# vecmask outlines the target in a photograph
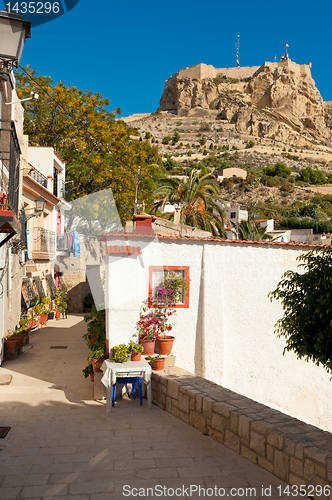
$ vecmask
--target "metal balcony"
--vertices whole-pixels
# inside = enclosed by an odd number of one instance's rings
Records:
[[[42,186],[47,189],[47,177],[45,176],[35,168],[30,173],[30,177],[33,179]]]
[[[34,245],[32,253],[32,258],[34,259],[47,260],[51,260],[55,254],[55,245],[56,237],[55,232],[43,228],[36,227],[34,230]]]
[[[0,232],[17,232],[21,229],[18,222],[19,208],[19,192],[20,170],[20,148],[13,120],[0,119],[0,213]]]

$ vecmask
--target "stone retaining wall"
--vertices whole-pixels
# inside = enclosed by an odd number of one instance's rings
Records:
[[[205,434],[209,435],[232,450],[292,485],[332,485],[332,434],[319,429],[240,395],[209,381],[175,367],[163,372],[153,372],[152,381],[152,401],[159,406]],[[329,496],[316,496],[321,499],[326,498],[332,499],[332,492]]]

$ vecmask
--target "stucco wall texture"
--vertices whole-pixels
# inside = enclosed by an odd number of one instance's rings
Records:
[[[129,245],[142,247],[142,255],[134,257],[107,256],[106,276],[107,332],[110,347],[131,340],[139,317],[140,306],[148,295],[149,265],[190,266],[190,297],[188,309],[177,309],[176,315],[172,317],[173,328],[172,333],[175,337],[173,352],[176,356],[176,365],[245,396],[326,430],[332,432],[332,386],[327,372],[314,364],[297,359],[294,353],[282,354],[285,341],[274,333],[274,325],[284,314],[279,301],[269,302],[268,293],[275,289],[283,274],[288,270],[298,268],[296,258],[314,247],[271,243],[237,242],[156,238],[139,240],[135,238]]]

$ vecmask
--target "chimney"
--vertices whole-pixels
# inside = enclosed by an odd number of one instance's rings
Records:
[[[142,214],[136,215],[133,216],[133,222],[135,222],[135,229],[134,233],[137,234],[149,236],[155,236],[155,233],[152,227],[152,223],[157,219],[155,218],[157,217],[143,213]]]
[[[180,223],[181,208],[180,207],[176,207],[175,209],[174,216],[174,223],[176,224],[180,224]]]

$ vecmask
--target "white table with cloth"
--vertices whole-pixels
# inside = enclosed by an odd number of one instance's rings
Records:
[[[115,363],[109,359],[104,361],[101,367],[103,375],[101,380],[107,391],[106,402],[106,411],[111,412],[111,403],[112,387],[120,377],[141,377],[147,389],[148,408],[151,409],[151,367],[144,357],[140,361],[136,362],[130,361],[123,363]]]

